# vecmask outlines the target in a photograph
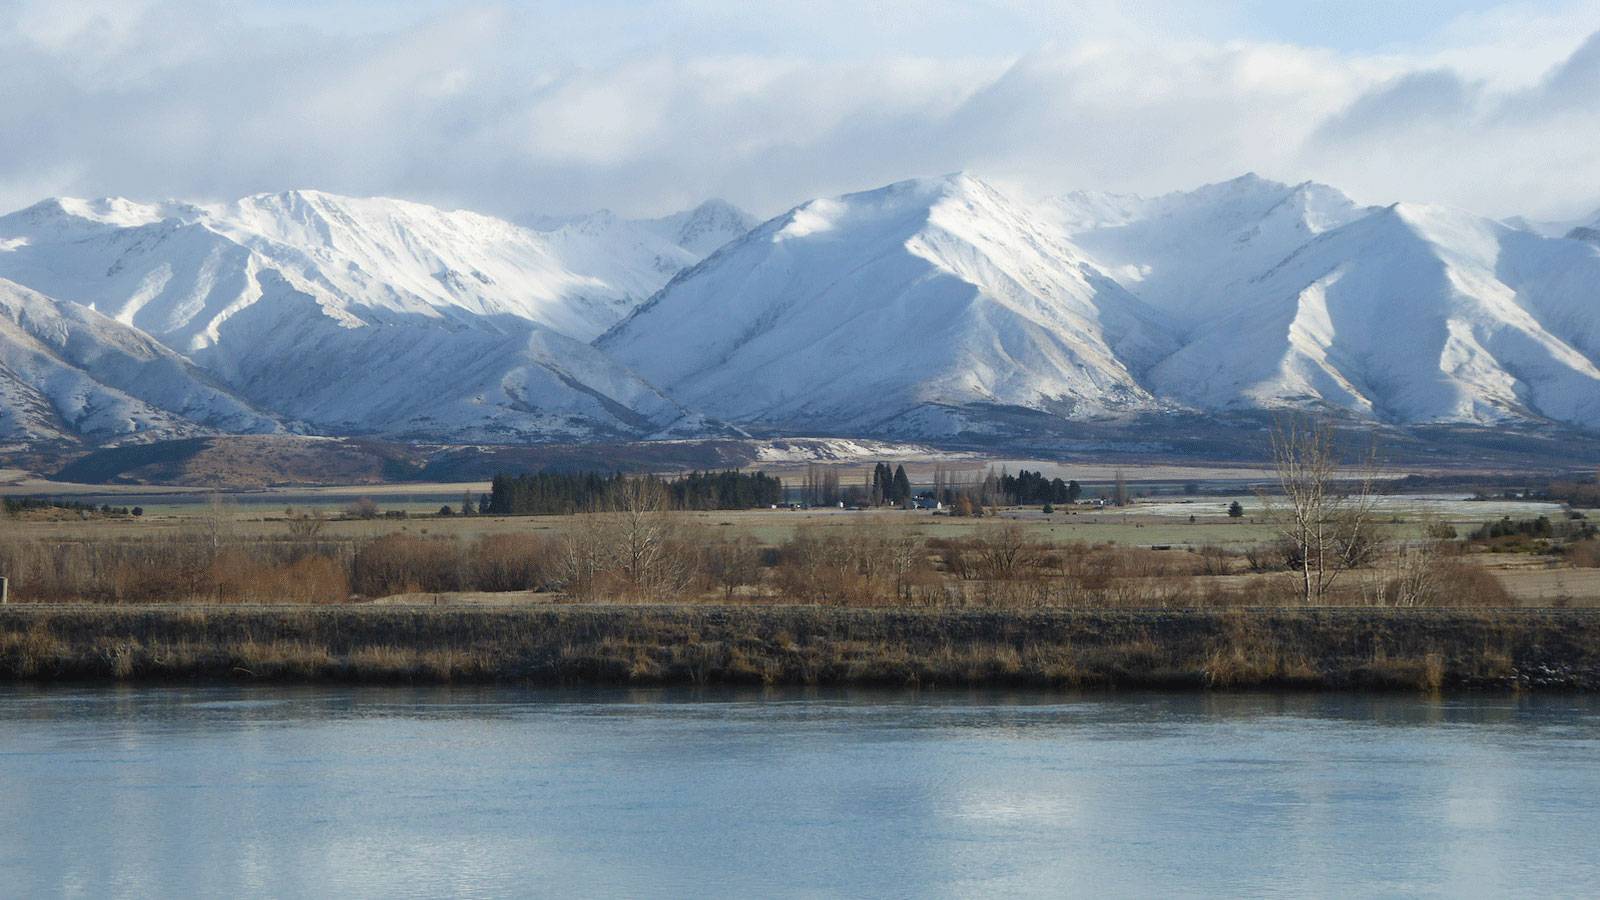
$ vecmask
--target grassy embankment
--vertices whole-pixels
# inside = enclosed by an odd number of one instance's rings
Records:
[[[0,607],[0,680],[108,679],[127,680],[193,679],[660,684],[671,683],[1065,687],[1096,686],[1215,688],[1278,687],[1329,689],[1527,689],[1588,690],[1600,688],[1600,611],[1300,609],[1142,611],[1136,610],[897,610],[792,606],[579,605],[492,609],[401,607]]]

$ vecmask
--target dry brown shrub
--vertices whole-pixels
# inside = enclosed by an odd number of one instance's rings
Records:
[[[1216,545],[1204,545],[1195,551],[1201,565],[1202,574],[1209,576],[1217,576],[1230,574],[1233,569],[1233,562],[1237,554],[1227,548]]]
[[[704,581],[710,586],[721,591],[725,600],[731,600],[739,589],[757,584],[760,578],[760,548],[751,538],[741,538],[730,541],[720,541],[706,545],[698,557],[699,569]]]
[[[779,548],[779,560],[775,575],[778,588],[786,600],[800,602],[812,602],[854,605],[869,603],[881,594],[873,582],[878,565],[871,552],[871,542],[861,540],[861,536],[807,524],[797,529],[793,537]]]
[[[460,543],[452,539],[425,538],[399,533],[392,533],[375,539],[357,549],[352,562],[351,587],[358,594],[371,597],[418,592],[439,593],[462,590],[466,563]]]
[[[1453,544],[1430,543],[1395,547],[1375,572],[1371,586],[1365,593],[1366,602],[1376,605],[1410,607],[1487,607],[1516,606],[1515,602],[1497,577],[1459,552]]]
[[[321,604],[342,602],[350,595],[349,584],[344,565],[338,560],[324,555],[306,555],[283,562],[260,558],[242,551],[224,551],[212,566],[212,580],[216,587],[216,598],[223,602],[266,603],[308,603]]]
[[[1567,559],[1572,566],[1582,568],[1600,568],[1600,539],[1590,538],[1570,545],[1567,551]]]
[[[545,535],[527,534],[485,535],[472,545],[469,555],[470,588],[481,591],[498,592],[541,590],[557,577],[559,562],[559,549],[555,540]]]

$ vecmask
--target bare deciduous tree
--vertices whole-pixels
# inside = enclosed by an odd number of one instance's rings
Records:
[[[1010,524],[993,531],[980,545],[978,551],[980,571],[989,579],[1004,580],[1018,577],[1035,562],[1037,548],[1028,541],[1026,533],[1020,525]]]
[[[1446,555],[1441,541],[1430,540],[1422,543],[1402,542],[1388,556],[1371,581],[1368,598],[1374,606],[1417,607],[1442,605],[1442,594],[1447,577],[1440,560]]]
[[[559,564],[565,588],[574,597],[592,600],[602,589],[602,577],[614,566],[614,549],[607,524],[599,512],[578,513],[562,535],[558,551]]]
[[[904,601],[909,600],[913,573],[926,564],[926,551],[924,542],[919,536],[912,534],[901,534],[886,539],[888,561],[895,578],[895,592],[897,599]]]
[[[1347,472],[1343,471],[1336,452],[1334,428],[1325,420],[1315,421],[1287,416],[1274,426],[1271,441],[1273,460],[1282,497],[1263,494],[1263,503],[1283,534],[1300,577],[1302,603],[1321,603],[1341,574],[1368,558],[1362,549],[1372,544],[1376,452],[1369,452],[1359,465]]]
[[[665,597],[688,586],[693,568],[674,542],[678,522],[670,511],[666,485],[655,479],[624,479],[606,500],[604,511],[579,516],[563,542],[563,565],[571,592],[580,596],[593,596],[604,580],[629,597]]]
[[[307,541],[316,539],[322,532],[326,521],[321,512],[317,510],[301,513],[296,513],[291,509],[286,511],[286,523],[290,538]]]
[[[705,565],[707,574],[713,582],[723,588],[725,599],[731,599],[740,587],[756,583],[760,576],[760,551],[754,540],[746,536],[738,539],[710,544],[705,551]]]
[[[379,514],[379,509],[375,501],[367,497],[360,497],[350,504],[345,510],[346,516],[367,520],[377,518]]]
[[[213,491],[208,496],[206,507],[197,520],[197,527],[210,554],[214,557],[232,540],[235,525],[234,506],[232,501],[219,492]]]

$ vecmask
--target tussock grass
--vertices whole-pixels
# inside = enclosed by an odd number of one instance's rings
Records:
[[[1223,610],[933,610],[655,604],[644,606],[577,605],[521,608],[333,607],[16,607],[0,610],[0,679],[195,679],[662,684],[749,684],[1084,687],[1152,686],[1227,689],[1264,687],[1444,690],[1467,688],[1586,690],[1600,688],[1600,612],[1585,610],[1382,610],[1351,608]]]

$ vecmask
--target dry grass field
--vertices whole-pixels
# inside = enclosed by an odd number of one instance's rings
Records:
[[[133,490],[59,495],[63,502],[16,507],[0,523],[0,574],[9,579],[11,605],[0,610],[0,678],[229,678],[451,681],[958,685],[1592,689],[1600,687],[1600,542],[1589,527],[1591,512],[1526,501],[1468,501],[1455,494],[1376,497],[1360,551],[1307,609],[1281,500],[1266,501],[1239,481],[1197,489],[1129,478],[1137,496],[1127,505],[999,506],[968,517],[926,510],[817,508],[678,511],[611,506],[606,512],[563,516],[460,515],[459,508],[489,486],[463,483],[277,489],[219,494]]]
[[[1046,516],[1037,508],[1002,508],[983,518],[938,515],[925,510],[766,509],[665,514],[675,552],[698,557],[685,565],[704,569],[703,551],[742,546],[756,556],[749,577],[727,590],[713,573],[693,573],[671,589],[671,599],[769,602],[827,597],[857,605],[897,602],[1028,605],[1282,605],[1286,568],[1272,556],[1280,531],[1258,497],[1154,498],[1118,510],[1062,506]],[[225,500],[152,509],[137,517],[52,509],[27,509],[0,522],[0,560],[8,569],[13,602],[204,600],[186,594],[207,577],[189,572],[162,592],[158,573],[128,574],[141,565],[163,567],[162,553],[184,556],[180,567],[195,567],[194,553],[260,586],[202,590],[211,600],[272,602],[271,590],[282,590],[284,601],[336,602],[427,590],[433,603],[481,592],[471,573],[439,579],[422,573],[363,591],[352,565],[384,546],[454,560],[425,565],[466,570],[475,554],[522,555],[537,570],[539,603],[566,596],[561,546],[585,539],[594,516],[494,516],[404,512],[405,517],[347,515],[337,506],[283,506]],[[1453,564],[1493,575],[1473,582],[1481,596],[1450,598],[1453,605],[1600,606],[1600,571],[1564,552],[1559,540],[1499,553],[1458,539],[1431,543],[1436,551],[1448,551]],[[862,577],[876,586],[843,590],[798,582],[787,566],[801,549],[876,546],[879,557],[910,545],[900,588],[888,588],[890,576],[871,571]],[[1427,532],[1445,525],[1463,536],[1496,516],[1474,516],[1472,502],[1412,502],[1378,518],[1377,533],[1396,547],[1428,541]],[[995,579],[963,562],[1003,537],[1026,545],[1026,572]],[[1391,573],[1380,562],[1348,572],[1337,602],[1354,606]],[[1231,519],[1224,510],[1234,498],[1246,505],[1246,515]],[[305,518],[316,518],[314,535],[295,530]],[[866,559],[837,563],[867,570],[878,564]],[[1485,513],[1506,514],[1508,505],[1484,504]],[[338,494],[348,505],[363,494],[352,490]],[[1543,505],[1527,504],[1527,515],[1548,513]],[[295,587],[316,574],[319,585]]]
[[[579,601],[1002,609],[1286,607],[1290,605],[1536,607],[1600,606],[1600,550],[1586,512],[1528,500],[1465,500],[1462,494],[1369,494],[1358,541],[1319,561],[1316,590],[1308,584],[1310,555],[1290,541],[1286,501],[1258,493],[1274,481],[1274,469],[1198,465],[1092,466],[1033,460],[979,460],[950,456],[902,461],[914,488],[958,484],[964,515],[922,509],[768,508],[708,511],[632,510],[614,504],[601,514],[518,516],[475,514],[489,484],[477,482],[265,487],[224,492],[139,486],[55,485],[15,472],[0,473],[10,512],[0,523],[0,567],[15,603],[350,604],[415,600],[434,605],[530,605]],[[1083,498],[1127,497],[1128,502],[1009,506],[995,502],[993,474],[1023,470],[1082,480]],[[835,487],[859,488],[873,470],[865,463],[843,460],[828,467]],[[812,474],[801,460],[767,460],[793,490]],[[1475,539],[1488,523],[1501,523],[1510,532]]]

